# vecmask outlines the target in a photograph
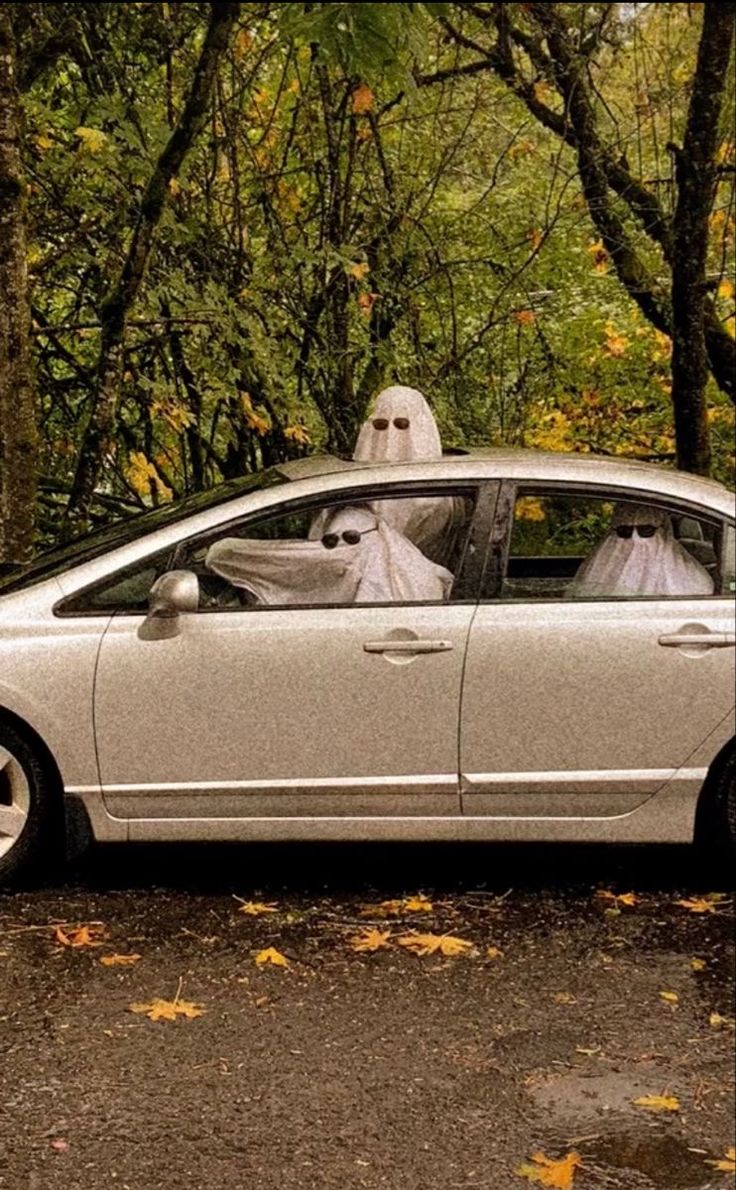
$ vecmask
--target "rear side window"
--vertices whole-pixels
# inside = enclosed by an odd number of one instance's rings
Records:
[[[727,548],[721,521],[651,502],[562,492],[524,491],[518,493],[514,504],[508,553],[503,571],[500,596],[506,599],[596,599],[699,598],[727,592],[733,579],[728,577]]]

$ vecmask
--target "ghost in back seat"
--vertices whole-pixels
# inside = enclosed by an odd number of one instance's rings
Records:
[[[610,530],[579,568],[567,593],[572,598],[587,597],[705,595],[713,593],[713,580],[706,570],[674,537],[670,518],[664,510],[644,505],[619,503],[614,508]]]
[[[382,391],[377,398],[372,412],[360,429],[353,455],[354,460],[365,462],[408,462],[441,459],[442,449],[438,427],[427,401],[419,391],[406,386],[394,385]],[[384,522],[406,537],[434,562],[447,564],[451,559],[457,531],[463,519],[464,502],[451,496],[418,496],[374,502],[372,506]],[[315,526],[315,535],[320,535],[324,526],[320,523]]]

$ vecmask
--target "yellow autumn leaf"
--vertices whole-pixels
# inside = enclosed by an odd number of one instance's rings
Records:
[[[526,237],[529,241],[533,250],[537,250],[541,245],[544,238],[542,233],[538,228],[534,227],[527,230]]]
[[[606,273],[609,268],[609,257],[602,240],[600,239],[588,245],[587,252],[592,256],[594,269],[598,273]]]
[[[719,297],[729,300],[734,297],[734,285],[732,281],[724,278],[719,284],[717,292]]]
[[[265,435],[271,428],[271,424],[270,419],[262,410],[254,408],[250,394],[241,392],[240,397],[241,406],[245,417],[246,422],[250,428],[254,430],[261,436]]]
[[[495,946],[488,946],[485,953],[487,958],[493,959],[497,959],[503,957],[504,952],[499,948]]]
[[[95,947],[101,946],[105,937],[104,927],[97,925],[81,925],[77,927],[67,927],[55,926],[54,931],[54,938],[61,945],[72,948]]]
[[[134,1013],[146,1015],[150,1020],[155,1021],[165,1020],[170,1021],[176,1020],[177,1016],[182,1016],[188,1019],[194,1019],[203,1015],[206,1011],[202,1005],[182,1000],[169,1001],[157,998],[148,1003],[133,1003],[129,1005],[129,1010]]]
[[[364,292],[357,295],[357,303],[360,309],[361,313],[364,317],[369,317],[373,306],[379,295],[375,293]]]
[[[679,996],[677,993],[670,991],[660,991],[659,995],[662,1000],[673,1005],[679,1003]]]
[[[705,898],[687,898],[676,900],[674,904],[684,908],[693,913],[697,914],[712,913],[716,913],[716,906],[713,900]]]
[[[690,963],[691,969],[695,971],[703,971],[706,967],[706,962],[699,958],[693,958]]]
[[[126,478],[130,484],[139,495],[150,495],[152,484],[161,500],[167,502],[172,500],[172,490],[162,481],[154,464],[148,460],[142,452],[133,451],[129,456],[129,461],[124,473]]]
[[[404,901],[399,899],[392,899],[383,901],[376,905],[370,905],[364,906],[361,910],[361,916],[377,916],[382,917],[399,915],[403,909]]]
[[[707,1164],[720,1171],[728,1173],[736,1172],[736,1148],[733,1147],[726,1150],[724,1158],[716,1161],[712,1160],[705,1160]]]
[[[620,894],[616,894],[609,890],[599,889],[595,894],[598,898],[610,901],[617,906],[624,905],[628,907],[633,907],[639,900],[635,894],[631,892]]]
[[[278,910],[276,903],[266,903],[255,901],[245,901],[240,906],[239,911],[247,915],[254,916],[277,912]]]
[[[130,966],[135,965],[142,957],[139,953],[117,954],[102,956],[99,960],[100,964],[107,967],[122,966]]]
[[[288,959],[275,948],[271,947],[260,950],[255,956],[255,961],[256,965],[261,966],[272,965],[285,968],[289,966]]]
[[[538,498],[527,496],[518,499],[515,505],[514,512],[514,516],[516,520],[525,520],[535,522],[540,522],[545,520],[546,516],[543,504]]]
[[[523,326],[532,325],[536,320],[536,315],[534,311],[529,309],[523,309],[514,312],[513,317],[518,325]]]
[[[104,146],[108,139],[105,133],[98,129],[83,126],[79,126],[73,131],[84,147],[93,153],[99,152]]]
[[[472,950],[472,943],[450,935],[445,935],[410,933],[397,938],[398,944],[421,956],[440,954],[447,957],[454,957]]]
[[[182,189],[181,185],[175,177],[172,177],[168,183],[168,189],[171,196],[176,197],[181,193]]]
[[[302,444],[308,445],[311,441],[309,433],[306,427],[300,424],[288,425],[284,428],[284,437]]]
[[[549,84],[542,79],[535,81],[532,87],[533,97],[538,103],[546,103],[551,93]]]
[[[41,133],[35,140],[36,146],[43,151],[50,149],[54,146],[54,140],[50,138],[47,134]]]
[[[425,895],[421,893],[403,900],[403,910],[407,912],[433,912],[433,905],[431,901],[427,899]]]
[[[374,928],[364,930],[361,934],[356,935],[351,939],[350,944],[353,950],[357,952],[369,952],[371,953],[388,946],[388,941],[391,935],[391,931],[382,931]]]
[[[548,1157],[542,1152],[533,1153],[530,1160],[536,1164],[523,1164],[516,1171],[519,1176],[555,1190],[572,1190],[575,1172],[577,1168],[582,1167],[582,1160],[578,1152],[572,1151],[562,1158],[556,1160]]]
[[[709,1024],[713,1027],[719,1028],[724,1027],[734,1027],[734,1018],[725,1016],[715,1011],[709,1015]]]
[[[350,265],[347,269],[347,274],[358,281],[362,281],[366,277],[370,270],[370,266],[365,262],[359,262]]]
[[[607,337],[604,344],[604,349],[609,356],[613,358],[620,358],[624,356],[629,346],[629,339],[624,335],[616,332],[613,328],[609,328],[607,332]]]
[[[678,1111],[680,1106],[679,1101],[675,1096],[659,1095],[650,1095],[637,1098],[632,1101],[635,1105],[654,1112],[673,1111]]]
[[[365,114],[373,110],[375,102],[375,98],[373,93],[366,83],[361,83],[352,91],[352,112],[355,114]]]

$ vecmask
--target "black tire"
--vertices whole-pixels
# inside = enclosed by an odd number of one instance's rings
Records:
[[[730,859],[736,856],[736,745],[732,745],[719,764],[709,818],[710,826],[706,838],[708,849],[712,851],[713,847],[721,857]]]
[[[52,866],[52,860],[62,852],[63,836],[63,820],[60,801],[53,781],[38,752],[26,737],[9,724],[0,721],[0,809],[15,808],[18,820],[17,825],[0,826],[0,889],[24,883],[35,875],[48,874]]]

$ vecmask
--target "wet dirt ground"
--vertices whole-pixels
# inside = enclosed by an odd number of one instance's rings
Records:
[[[205,1190],[324,1190],[516,1190],[534,1184],[516,1172],[539,1152],[554,1161],[577,1151],[573,1190],[721,1190],[733,1185],[733,1175],[714,1166],[734,1143],[734,905],[725,874],[684,848],[273,846],[96,849],[52,887],[0,895],[0,1187],[4,1190]],[[456,956],[417,955],[397,941],[414,932],[456,937],[473,945]],[[201,1016],[152,1021],[129,1006],[158,999],[202,1006]],[[374,953],[354,951],[350,941],[371,927],[389,935]],[[255,956],[271,947],[285,957],[288,966],[257,965]],[[65,946],[86,923],[95,946]],[[140,954],[132,965],[105,966],[101,957]],[[243,913],[244,902],[269,903],[274,912]],[[650,1108],[633,1101],[661,1096]]]

